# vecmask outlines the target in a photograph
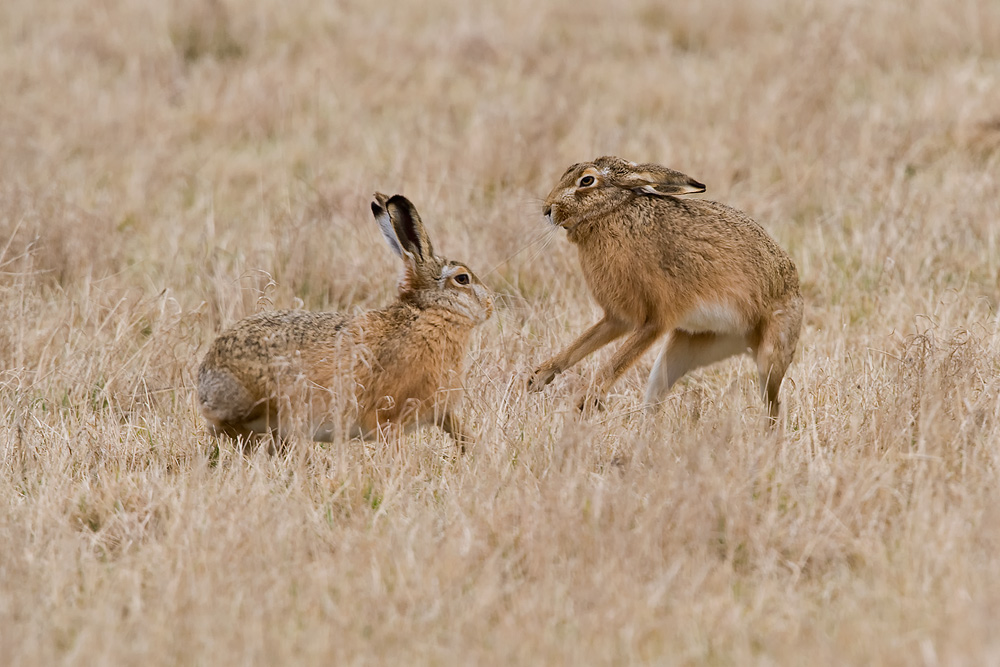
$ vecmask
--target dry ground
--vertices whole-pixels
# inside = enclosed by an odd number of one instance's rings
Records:
[[[0,656],[2,664],[1000,664],[1000,327],[1000,4],[993,0],[668,2],[531,2],[236,0],[5,0],[0,5]],[[707,183],[708,195],[750,212],[798,262],[808,309],[798,354],[785,385],[782,430],[768,433],[748,360],[723,363],[685,379],[655,419],[637,412],[652,354],[617,386],[604,414],[580,420],[571,403],[609,351],[587,360],[537,396],[523,390],[529,369],[597,318],[565,235],[546,230],[538,204],[567,165],[606,153],[665,163]],[[424,429],[397,443],[300,443],[288,457],[243,456],[206,435],[195,405],[193,373],[217,330],[261,307],[368,308],[392,298],[396,268],[366,210],[374,190],[405,193],[417,203],[441,253],[467,261],[501,296],[498,316],[483,328],[470,353],[466,412],[481,442],[460,460],[443,433]]]

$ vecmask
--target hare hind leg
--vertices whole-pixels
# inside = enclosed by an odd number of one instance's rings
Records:
[[[774,311],[771,317],[761,328],[760,341],[754,352],[763,397],[767,404],[770,419],[773,423],[777,421],[779,406],[778,394],[786,371],[792,360],[798,340],[802,317],[802,298],[797,295],[785,302],[784,306]]]
[[[213,435],[225,435],[233,439],[248,443],[273,431],[278,423],[276,410],[271,401],[263,401],[256,399],[240,381],[231,373],[223,369],[203,369],[199,372],[199,406]]]
[[[668,339],[655,362],[648,381],[645,399],[646,409],[653,409],[659,403],[674,384],[688,372],[747,351],[749,347],[746,337],[741,335],[706,333],[692,333],[678,329],[670,332]]]

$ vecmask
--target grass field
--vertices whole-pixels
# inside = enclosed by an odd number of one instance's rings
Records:
[[[1000,4],[993,0],[668,2],[532,2],[232,0],[5,0],[0,6],[0,659],[4,665],[413,664],[1000,664],[1000,68]],[[539,395],[525,392],[531,370],[599,317],[564,232],[547,229],[540,202],[568,165],[604,154],[667,164],[707,184],[708,196],[749,212],[786,248],[798,265],[807,309],[799,349],[784,386],[780,429],[768,431],[750,359],[729,361],[688,376],[653,418],[639,410],[651,353],[615,387],[604,412],[581,419],[572,403],[613,349],[588,357]],[[368,203],[375,190],[405,193],[417,205],[440,253],[467,262],[498,295],[498,314],[479,331],[470,350],[465,415],[479,443],[460,459],[445,434],[428,428],[389,442],[298,443],[287,456],[244,455],[206,434],[193,391],[197,363],[217,331],[262,308],[373,308],[393,298],[398,267],[372,221]]]

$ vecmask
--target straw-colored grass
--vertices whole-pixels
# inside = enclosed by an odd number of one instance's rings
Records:
[[[1000,664],[1000,338],[1000,5],[995,0],[667,2],[532,2],[232,0],[4,0],[0,13],[0,664]],[[781,429],[767,430],[750,360],[728,361],[685,378],[656,417],[638,409],[652,353],[616,386],[604,412],[581,419],[572,404],[611,349],[588,358],[538,395],[524,390],[530,370],[598,318],[566,235],[546,228],[539,204],[567,165],[608,153],[672,166],[708,184],[708,194],[756,217],[798,262],[807,307],[798,354],[784,385]],[[416,203],[440,253],[468,262],[499,295],[499,309],[470,349],[465,412],[479,444],[463,458],[442,432],[426,428],[391,442],[296,443],[288,456],[244,455],[206,434],[193,391],[197,362],[218,330],[262,308],[373,308],[393,298],[397,267],[366,209],[373,191],[402,192]]]

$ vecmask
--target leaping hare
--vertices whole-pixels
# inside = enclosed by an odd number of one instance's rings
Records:
[[[598,375],[598,400],[642,354],[664,334],[669,336],[651,371],[645,395],[646,406],[654,406],[686,372],[748,350],[755,358],[762,390],[772,422],[777,419],[779,405],[778,394],[782,379],[793,357],[801,325],[803,305],[796,268],[791,259],[757,223],[736,209],[709,200],[681,199],[676,196],[705,191],[705,186],[686,175],[655,164],[636,164],[611,155],[571,166],[545,200],[542,212],[551,223],[567,230],[569,240],[577,246],[582,269],[593,296],[604,310],[604,317],[559,354],[539,366],[528,383],[537,392],[580,359],[627,333],[632,333]]]
[[[389,425],[410,426],[434,422],[452,436],[463,448],[469,440],[455,411],[462,397],[462,379],[469,338],[474,327],[490,318],[493,310],[492,294],[465,264],[437,257],[416,209],[404,196],[377,194],[370,207],[386,241],[405,266],[396,301],[381,309],[351,314],[296,311],[265,312],[244,319],[215,339],[200,367],[198,377],[199,404],[211,430],[248,441],[268,432],[281,440],[301,427],[316,440],[330,440],[340,425],[351,435],[366,437]]]

